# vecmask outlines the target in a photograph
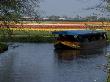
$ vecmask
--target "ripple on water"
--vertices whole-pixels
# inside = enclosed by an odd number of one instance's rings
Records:
[[[14,48],[14,50],[11,46],[10,48],[7,52],[0,54],[0,82],[105,82],[107,73],[106,72],[105,65],[106,67],[107,61],[105,56],[106,54],[106,50],[108,49],[104,49],[85,51],[72,50],[66,51],[55,51],[53,45],[54,44],[46,44],[28,43],[16,43],[16,45],[21,45]]]

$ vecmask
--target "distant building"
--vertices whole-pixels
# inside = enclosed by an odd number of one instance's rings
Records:
[[[33,17],[25,16],[21,18],[27,19],[31,19]]]
[[[60,17],[59,20],[66,20],[66,18]]]
[[[44,20],[49,20],[49,18],[41,18]]]

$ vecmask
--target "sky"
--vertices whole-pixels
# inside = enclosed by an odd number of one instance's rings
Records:
[[[91,7],[93,7],[99,4],[100,4],[101,0],[43,0],[40,4],[40,9],[43,17],[44,16],[49,16],[53,15],[62,16],[74,17],[78,15],[81,16],[89,16],[93,14],[94,13],[101,13],[97,11],[93,9],[94,10],[86,10],[86,8]]]

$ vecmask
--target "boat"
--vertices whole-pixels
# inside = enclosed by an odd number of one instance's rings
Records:
[[[99,30],[70,30],[72,31],[66,30],[68,31],[57,31],[51,32],[57,36],[55,40],[55,44],[54,45],[55,49],[91,49],[100,48],[106,45],[107,43],[107,33],[105,31]]]

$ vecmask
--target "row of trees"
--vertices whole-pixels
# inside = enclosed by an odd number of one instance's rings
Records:
[[[106,21],[110,21],[110,18],[106,17],[101,17],[93,16],[89,16],[83,17],[77,16],[73,18],[74,17],[68,17],[66,16],[64,17],[52,15],[53,16],[48,16],[43,18],[37,19],[31,18],[33,19],[29,18],[30,19],[26,18],[21,20],[27,20],[28,21],[33,20],[31,21],[36,20],[50,21],[103,21],[101,22]]]
[[[17,22],[20,17],[23,16],[21,17],[26,16],[38,18],[40,16],[39,11],[40,4],[39,6],[40,0],[0,0],[0,22],[1,20],[4,21],[12,21]],[[106,2],[106,6],[101,6],[101,5],[97,7],[102,8],[102,7],[107,10],[108,10],[109,13],[110,11],[110,0],[102,0],[104,4],[104,2]],[[57,16],[50,16],[50,18],[55,19],[60,18]],[[93,19],[93,16],[92,17]]]
[[[5,25],[6,23],[7,25],[7,21],[9,24],[10,21],[17,22],[19,21],[17,20],[21,17],[26,16],[38,18],[40,16],[39,11],[40,4],[39,6],[40,0],[0,0],[0,21],[3,21]],[[107,10],[108,10],[109,13],[110,11],[110,0],[102,0],[104,4],[104,2],[106,2],[106,6],[98,6],[99,8],[103,8],[102,7]],[[90,16],[87,18],[86,16],[86,19],[96,19],[96,16]],[[51,16],[48,18],[53,19],[57,19],[60,17],[56,16]]]

